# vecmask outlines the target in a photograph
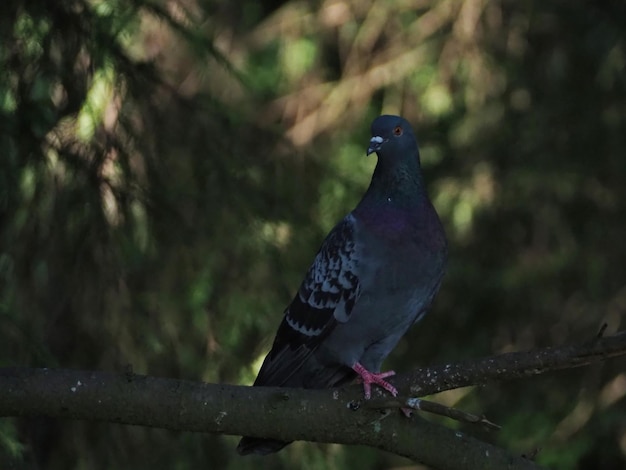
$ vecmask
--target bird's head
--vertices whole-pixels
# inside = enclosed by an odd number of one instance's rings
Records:
[[[367,155],[376,152],[380,159],[394,158],[398,156],[417,155],[418,150],[416,138],[410,125],[405,119],[399,116],[391,115],[382,115],[374,120],[371,127],[371,132],[372,136],[367,151]]]

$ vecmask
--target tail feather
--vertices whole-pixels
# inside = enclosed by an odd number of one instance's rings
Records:
[[[291,443],[277,440],[257,438],[243,436],[239,443],[236,450],[242,456],[251,454],[266,455],[277,452],[289,444]]]

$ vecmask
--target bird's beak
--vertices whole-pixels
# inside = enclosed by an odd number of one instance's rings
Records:
[[[370,140],[370,144],[367,150],[367,155],[369,156],[370,154],[378,151],[386,141],[386,140],[379,136],[373,136]]]

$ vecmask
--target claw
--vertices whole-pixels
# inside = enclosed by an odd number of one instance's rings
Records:
[[[355,363],[352,368],[360,377],[362,381],[364,389],[364,399],[370,399],[371,395],[371,384],[375,384],[378,385],[390,393],[395,397],[398,393],[397,389],[391,384],[384,380],[386,378],[395,375],[395,371],[390,371],[379,373],[373,373],[364,368],[360,363]]]

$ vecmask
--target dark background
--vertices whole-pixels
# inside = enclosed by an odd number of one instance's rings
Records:
[[[449,271],[430,315],[402,341],[385,365],[400,371],[491,354],[590,340],[605,321],[608,334],[624,327],[626,289],[626,3],[622,1],[552,1],[410,0],[244,1],[3,0],[0,13],[0,365],[123,371],[129,363],[137,373],[249,385],[268,349],[282,313],[326,232],[357,202],[368,183],[376,158],[365,158],[371,120],[380,113],[403,114],[415,127],[421,143],[423,168],[431,197],[445,224],[452,250]],[[521,454],[540,448],[537,461],[553,469],[626,468],[626,361],[618,359],[583,369],[440,394],[437,401],[486,415],[504,428],[496,434],[448,421],[447,424]],[[41,469],[267,468],[342,469],[420,468],[407,460],[367,448],[298,443],[273,457],[240,459],[234,452],[235,437],[172,432],[137,427],[39,419],[0,419],[0,458],[14,468]]]

